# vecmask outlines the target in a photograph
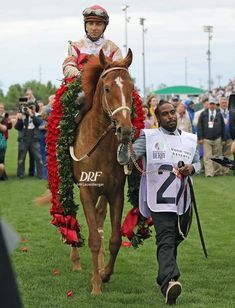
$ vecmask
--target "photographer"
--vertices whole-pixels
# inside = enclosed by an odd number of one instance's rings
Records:
[[[29,102],[22,102],[22,99],[20,99],[20,112],[16,116],[16,120],[15,129],[19,131],[18,141],[19,143],[18,155],[18,159],[17,176],[22,179],[23,179],[25,171],[25,160],[27,152],[31,151],[36,164],[37,174],[38,178],[42,179],[43,173],[43,163],[41,158],[40,149],[40,144],[39,142],[40,138],[39,127],[42,121],[36,114],[36,108],[35,103]]]
[[[28,87],[25,93],[26,102],[32,104],[30,103],[34,103],[36,107],[35,106],[36,113],[38,113],[40,108],[38,102],[34,96],[33,91],[29,88]],[[29,168],[28,172],[29,176],[34,176],[35,172],[35,161],[32,153],[30,149],[29,150]]]
[[[7,146],[8,132],[8,130],[12,128],[12,122],[10,118],[8,113],[6,113],[4,107],[3,103],[0,102],[0,123],[5,126],[6,126],[6,130],[4,132],[5,141],[6,145],[2,152],[2,159],[3,163],[5,162],[5,158]],[[0,176],[0,180],[2,180],[3,181],[8,179],[5,169]]]

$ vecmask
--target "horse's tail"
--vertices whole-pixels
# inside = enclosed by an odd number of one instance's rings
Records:
[[[42,195],[37,197],[33,199],[33,202],[38,205],[45,205],[49,203],[50,203],[50,201],[52,197],[51,191],[48,188]]]

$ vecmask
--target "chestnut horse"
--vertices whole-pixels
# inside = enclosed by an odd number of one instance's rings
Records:
[[[85,115],[77,129],[74,146],[70,148],[70,152],[73,159],[73,170],[74,176],[80,189],[80,196],[89,230],[89,236],[88,243],[91,251],[93,264],[92,291],[91,293],[97,295],[101,293],[101,288],[102,282],[108,281],[113,272],[115,262],[121,243],[120,229],[124,200],[124,195],[125,175],[122,167],[117,161],[117,149],[119,142],[126,143],[130,141],[132,129],[131,118],[131,108],[133,87],[133,83],[129,74],[128,69],[132,61],[132,53],[130,48],[127,55],[123,60],[112,62],[106,58],[101,50],[98,56],[92,56],[84,67],[82,78],[82,87],[85,93],[85,99],[92,102],[92,107]],[[109,243],[110,258],[106,266],[100,262],[99,255],[102,250],[102,227],[106,214],[106,204],[107,200],[110,206],[111,232]],[[76,260],[76,248],[73,248],[72,254]]]

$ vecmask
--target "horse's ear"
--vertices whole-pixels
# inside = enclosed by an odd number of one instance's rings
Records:
[[[131,65],[133,57],[132,51],[129,47],[127,55],[121,62],[121,65],[125,67],[129,67]]]
[[[100,63],[102,66],[103,67],[105,67],[106,63],[106,61],[104,53],[102,49],[101,49],[99,53],[99,57]]]
[[[106,56],[104,54],[103,50],[101,49],[99,53],[99,57],[100,63],[103,68],[106,68],[110,63],[110,62]]]

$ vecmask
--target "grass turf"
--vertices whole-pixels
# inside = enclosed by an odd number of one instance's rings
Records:
[[[86,242],[86,246],[80,250],[82,267],[82,272],[72,272],[69,257],[69,247],[60,242],[57,230],[50,224],[49,205],[40,207],[33,204],[32,199],[44,192],[47,186],[46,181],[27,177],[23,180],[19,180],[15,177],[17,153],[16,131],[11,131],[6,162],[9,181],[0,182],[1,213],[4,218],[19,234],[22,238],[26,238],[28,242],[21,242],[11,256],[25,308],[41,307],[45,308],[90,307],[145,307],[165,307],[164,300],[155,284],[156,270],[155,243],[154,236],[150,239],[146,240],[143,246],[136,250],[132,248],[121,247],[116,263],[115,272],[109,283],[103,285],[103,294],[97,297],[91,296],[91,256]],[[194,184],[200,217],[208,252],[208,259],[204,258],[197,231],[195,216],[188,240],[181,244],[178,253],[178,262],[181,272],[181,281],[183,285],[183,291],[177,302],[179,307],[219,307],[235,307],[234,285],[235,269],[235,230],[234,226],[235,210],[234,194],[235,178],[231,172],[229,176],[210,178],[205,178],[201,176],[194,177]],[[77,216],[82,226],[82,232],[86,238],[88,233],[82,209],[81,207]],[[106,223],[105,232],[106,247],[108,247],[108,236],[110,228],[108,218]],[[73,290],[73,296],[68,298],[67,294],[69,290]],[[54,268],[59,270],[59,275],[53,275]],[[125,213],[130,207],[126,202]],[[28,248],[27,252],[22,251],[23,246]]]

